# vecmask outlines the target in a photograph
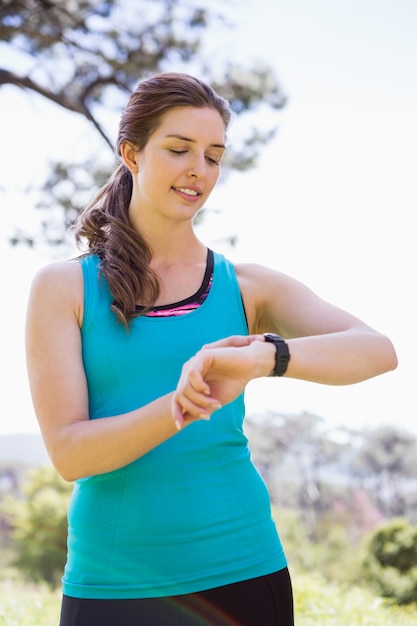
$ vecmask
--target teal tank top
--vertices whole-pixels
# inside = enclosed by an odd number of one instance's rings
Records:
[[[271,573],[285,567],[286,560],[271,514],[269,494],[264,482],[252,462],[243,429],[244,395],[212,414],[211,420],[195,422],[129,465],[105,474],[76,480],[68,513],[68,556],[63,579],[63,593],[72,597],[102,599],[161,597],[195,592]],[[88,256],[80,260],[84,278],[84,317],[82,327],[83,360],[88,384],[90,419],[104,418],[134,410],[175,389],[183,363],[205,344],[230,335],[248,333],[242,301],[233,265],[220,254],[214,253],[213,281],[207,298],[199,308],[185,315],[161,318],[141,316],[132,320],[129,333],[110,309],[112,298],[104,277],[99,275],[99,258]]]

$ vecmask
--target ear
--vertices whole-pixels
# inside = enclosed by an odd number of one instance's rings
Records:
[[[133,175],[138,172],[138,149],[129,142],[126,141],[121,144],[120,149],[121,157],[124,163]]]

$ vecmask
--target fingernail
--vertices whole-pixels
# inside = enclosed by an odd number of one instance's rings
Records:
[[[175,425],[178,431],[180,431],[182,427],[182,425],[179,420],[175,420]]]

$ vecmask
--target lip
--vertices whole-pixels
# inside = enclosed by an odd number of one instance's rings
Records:
[[[202,194],[202,193],[201,189],[195,186],[189,185],[185,185],[181,187],[172,187],[172,190],[183,199],[184,199],[189,202],[194,202],[198,201]],[[180,190],[182,189],[186,189],[192,191],[194,191],[196,195],[190,195]]]

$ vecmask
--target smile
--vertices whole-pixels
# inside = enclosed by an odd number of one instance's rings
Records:
[[[174,187],[174,191],[175,190],[190,196],[197,196],[200,194],[196,191],[188,188],[178,188]]]

